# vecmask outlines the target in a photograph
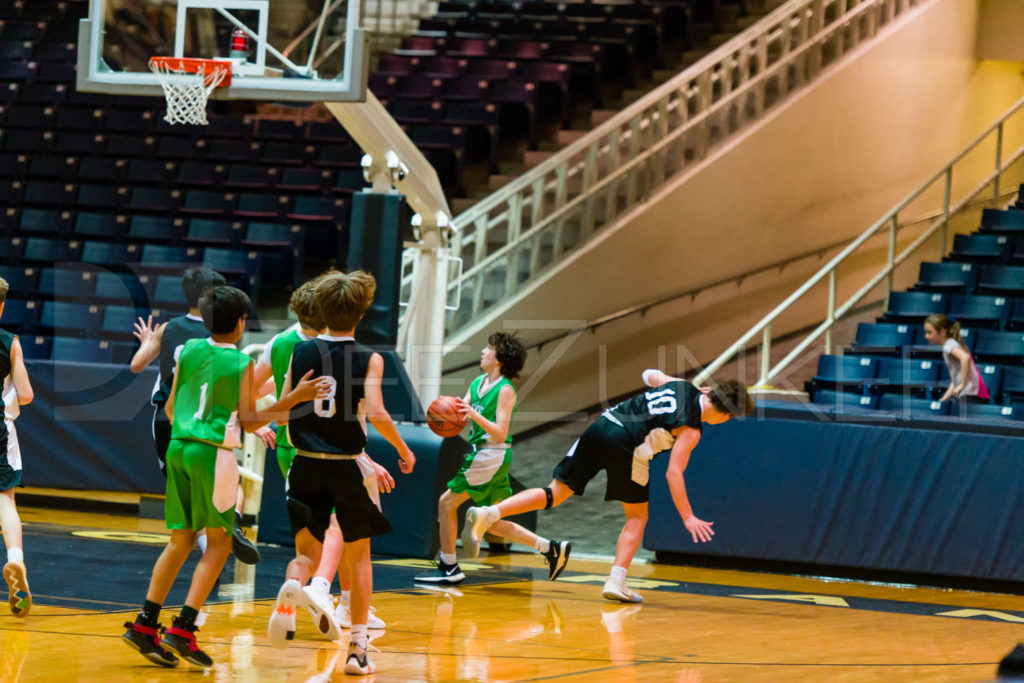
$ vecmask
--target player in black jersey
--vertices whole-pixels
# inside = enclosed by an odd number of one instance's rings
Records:
[[[372,301],[376,285],[373,276],[358,270],[349,274],[333,273],[324,276],[315,288],[317,307],[328,333],[295,345],[283,388],[290,390],[292,379],[311,371],[315,376],[331,379],[330,396],[293,407],[288,417],[287,432],[296,454],[287,477],[288,515],[296,543],[296,558],[288,566],[287,579],[279,591],[267,632],[272,644],[285,645],[295,631],[294,611],[302,599],[302,586],[319,564],[324,536],[333,510],[344,539],[343,563],[351,576],[350,608],[352,631],[344,672],[363,675],[375,669],[367,653],[367,623],[372,585],[372,566],[370,562],[370,538],[392,530],[380,509],[378,489],[388,491],[394,483],[387,471],[373,463],[365,454],[367,419],[398,452],[401,472],[411,472],[416,458],[402,439],[385,408],[381,391],[383,360],[380,354],[354,341],[354,329]]]
[[[165,407],[172,386],[178,353],[188,340],[206,338],[210,334],[203,322],[199,307],[199,300],[206,291],[227,284],[223,276],[208,268],[198,266],[185,269],[182,278],[182,287],[189,310],[187,314],[175,317],[154,327],[151,315],[146,319],[139,318],[134,327],[134,336],[141,342],[130,362],[130,371],[138,374],[158,358],[159,374],[153,388],[151,399],[154,406],[153,433],[156,451],[161,473],[165,475],[165,459],[171,436],[171,426],[166,416]],[[256,564],[260,558],[259,552],[243,532],[240,512],[236,512],[236,523],[232,540],[232,548],[237,558],[247,564]],[[274,446],[274,434],[271,428],[263,428],[255,432],[269,448]],[[207,540],[204,533],[196,541],[205,554]],[[240,511],[242,506],[240,487],[236,510]]]
[[[699,389],[688,382],[655,370],[646,370],[642,377],[651,390],[640,393],[608,410],[586,429],[554,471],[554,479],[548,487],[525,490],[493,506],[468,508],[464,531],[464,546],[477,555],[482,536],[497,520],[521,513],[558,506],[574,494],[583,495],[586,485],[601,470],[608,472],[606,500],[618,500],[623,504],[626,520],[616,546],[616,557],[603,591],[604,598],[626,602],[641,602],[642,598],[625,584],[626,572],[641,542],[647,519],[649,491],[649,462],[659,453],[672,450],[666,477],[673,501],[694,542],[707,542],[714,534],[712,523],[696,518],[688,500],[683,475],[693,449],[700,440],[702,423],[720,424],[734,417],[749,415],[754,406],[744,387],[735,381],[727,381],[711,389]]]
[[[3,575],[8,587],[10,609],[15,617],[26,617],[30,610],[32,601],[28,583],[22,543],[22,525],[16,506],[14,488],[21,485],[22,463],[14,422],[18,414],[20,405],[26,405],[33,400],[34,394],[25,366],[21,346],[17,336],[0,328],[0,523],[6,549],[7,559],[3,566]],[[6,280],[0,277],[0,318],[2,315],[9,286]]]

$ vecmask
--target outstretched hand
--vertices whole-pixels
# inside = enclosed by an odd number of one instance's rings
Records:
[[[311,369],[304,374],[297,385],[292,390],[291,395],[300,402],[307,401],[329,397],[331,390],[331,382],[329,378],[325,377],[320,377],[312,378],[313,370]]]
[[[714,531],[712,530],[713,522],[707,522],[700,519],[692,514],[688,519],[684,520],[684,525],[691,534],[694,542],[709,542],[714,535]]]
[[[149,342],[159,333],[161,333],[166,326],[167,322],[154,326],[151,314],[144,320],[141,316],[134,324],[134,328],[133,335],[139,340],[141,344],[145,344]]]

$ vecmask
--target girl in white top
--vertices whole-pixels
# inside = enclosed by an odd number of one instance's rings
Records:
[[[952,398],[978,402],[988,402],[989,392],[981,377],[970,353],[960,334],[960,326],[958,322],[951,322],[945,314],[932,314],[924,320],[925,337],[929,343],[942,345],[943,358],[950,376],[950,385],[939,400],[946,401]]]

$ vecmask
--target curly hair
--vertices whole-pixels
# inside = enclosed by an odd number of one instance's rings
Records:
[[[304,283],[294,291],[289,300],[289,309],[295,313],[301,326],[306,329],[323,330],[326,324],[318,308],[316,297],[316,288],[325,277],[338,271],[332,269]]]
[[[728,380],[712,388],[708,395],[713,407],[717,410],[737,418],[748,416],[754,411],[754,400],[748,394],[745,386],[735,380]]]
[[[513,379],[517,377],[524,367],[527,356],[527,350],[521,339],[517,337],[515,333],[495,332],[488,339],[488,343],[495,351],[496,357],[501,367],[502,373],[507,379]]]

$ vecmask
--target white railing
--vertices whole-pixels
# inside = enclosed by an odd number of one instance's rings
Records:
[[[1024,156],[1024,143],[1008,154],[1004,154],[1004,134],[1009,130],[1018,138],[1024,130],[1024,97],[1015,103],[1000,119],[979,136],[934,176],[900,202],[832,259],[820,270],[699,373],[694,381],[699,384],[740,353],[760,335],[760,375],[756,387],[766,387],[823,335],[825,353],[832,353],[832,327],[879,285],[884,285],[886,296],[892,291],[894,274],[897,267],[913,255],[932,238],[938,236],[939,257],[945,255],[949,223],[985,192],[994,207],[999,207],[1003,174]],[[772,323],[791,307],[813,292],[814,287],[827,279],[826,307],[823,320],[780,361],[771,368]],[[887,264],[842,304],[836,305],[839,267],[874,247],[868,244],[872,237],[888,235]],[[899,215],[920,198],[935,197],[941,209],[936,219],[898,254],[897,241],[901,227]],[[994,166],[984,165],[980,171],[978,155],[986,153],[985,145],[994,146]],[[958,184],[969,187],[963,197],[956,201],[952,199],[955,171]],[[1021,169],[1015,169],[1015,183],[1021,180]]]
[[[707,158],[710,152],[814,77],[825,66],[836,61],[923,0],[792,0],[586,135],[455,218],[459,230],[452,240],[452,251],[468,263],[460,282],[464,292],[462,308],[448,317],[448,337],[492,307],[512,296],[525,282],[559,262],[601,227],[616,221],[652,195],[666,180]]]

